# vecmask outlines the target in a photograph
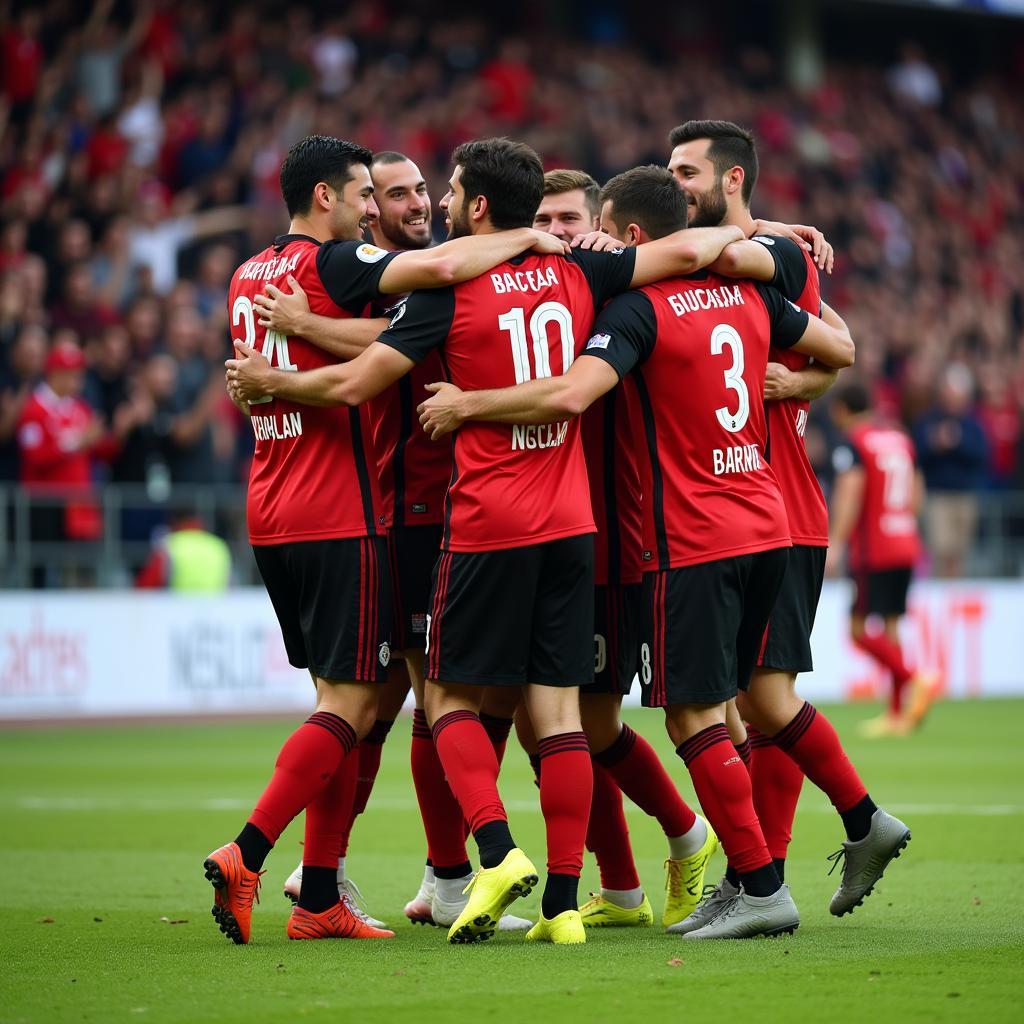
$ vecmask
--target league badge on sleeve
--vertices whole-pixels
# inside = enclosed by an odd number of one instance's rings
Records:
[[[586,346],[586,350],[595,349],[607,349],[610,342],[610,335],[606,334],[594,334],[589,340]]]
[[[357,258],[363,262],[370,264],[375,263],[387,255],[387,250],[383,249],[371,244],[365,243],[357,248],[356,252]]]

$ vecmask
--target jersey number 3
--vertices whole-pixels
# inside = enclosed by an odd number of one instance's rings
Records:
[[[741,337],[731,325],[721,324],[713,329],[710,342],[711,354],[720,356],[726,347],[730,349],[733,361],[731,367],[724,372],[724,380],[727,388],[736,392],[737,408],[735,412],[730,412],[728,406],[719,407],[716,411],[717,418],[722,427],[733,434],[741,431],[749,419],[750,407],[748,388],[742,376],[744,369],[744,351]]]
[[[261,353],[272,365],[276,364],[279,369],[293,371],[297,371],[298,367],[290,360],[287,336],[273,330],[266,330]],[[256,345],[256,323],[253,303],[248,297],[239,295],[235,300],[232,307],[232,326],[244,325],[245,338],[232,340],[242,342],[251,349]],[[250,405],[263,404],[271,401],[271,395],[249,403]]]

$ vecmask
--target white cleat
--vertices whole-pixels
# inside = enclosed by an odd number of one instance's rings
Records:
[[[405,905],[404,912],[406,917],[413,923],[432,926],[436,924],[432,915],[432,904],[435,893],[435,883],[424,878],[415,897]]]
[[[348,879],[339,870],[338,877],[338,885],[339,899],[353,915],[363,922],[375,928],[387,928],[386,924],[371,916],[365,911],[363,898],[356,884]],[[298,903],[302,879],[302,863],[288,876],[284,886],[284,896],[294,904]]]

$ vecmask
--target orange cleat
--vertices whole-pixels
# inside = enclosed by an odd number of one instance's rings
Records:
[[[376,928],[362,921],[351,913],[344,903],[340,901],[321,913],[314,913],[297,906],[293,909],[287,925],[287,935],[289,939],[374,939],[394,937],[395,932],[385,929]]]
[[[260,877],[264,872],[252,872],[245,867],[238,844],[232,842],[212,852],[204,862],[205,876],[213,885],[215,893],[215,903],[211,911],[222,932],[236,944],[246,944],[249,940],[253,901],[259,902]]]

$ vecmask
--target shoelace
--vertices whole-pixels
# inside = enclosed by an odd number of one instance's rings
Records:
[[[700,903],[697,905],[702,906],[721,893],[720,886],[721,885],[710,883],[703,887]]]
[[[592,891],[589,894],[590,898],[580,909],[581,913],[585,910],[592,907],[600,905],[602,898],[599,893]]]
[[[668,870],[666,882],[666,890],[671,897],[680,897],[683,884],[682,876],[677,862],[670,859],[665,860],[664,865]]]
[[[357,885],[351,880],[346,878],[341,884],[340,888],[344,889],[345,893],[355,905],[365,911],[366,909],[366,902],[361,893]]]
[[[255,879],[251,882],[247,879],[243,879],[241,884],[243,889],[249,886],[252,886],[254,899],[256,904],[260,904],[260,890],[262,877],[266,872],[263,870],[256,873]]]
[[[845,865],[845,860],[847,853],[845,846],[828,856],[827,860],[833,863],[828,873],[829,877],[842,861]]]

